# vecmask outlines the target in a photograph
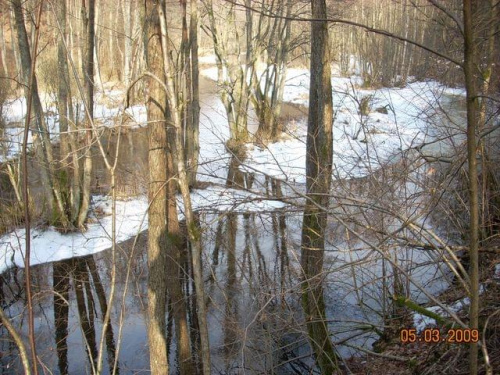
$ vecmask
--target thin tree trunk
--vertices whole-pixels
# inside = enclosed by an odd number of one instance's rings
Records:
[[[77,164],[76,146],[74,142],[75,134],[70,134],[69,125],[69,117],[68,110],[72,106],[69,91],[70,84],[68,62],[66,52],[66,0],[58,0],[56,15],[59,28],[58,51],[58,67],[59,71],[57,104],[59,117],[60,147],[60,151],[61,171],[64,175],[60,183],[66,185],[60,187],[65,191],[69,191],[69,197],[66,195],[64,203],[66,212],[70,211],[68,218],[68,222],[73,223],[78,213],[79,203],[79,188],[75,190],[75,184],[72,182],[76,179],[78,187],[79,174],[74,174],[79,168],[74,171],[75,159]],[[76,199],[75,194],[78,194],[78,199]]]
[[[43,1],[39,7],[38,14],[36,18],[36,30],[34,40],[33,53],[34,57],[27,66],[27,61],[22,61],[26,84],[26,96],[27,110],[24,129],[22,149],[23,189],[25,237],[25,248],[24,257],[25,275],[26,305],[28,313],[28,332],[32,358],[33,374],[38,375],[38,361],[36,348],[31,278],[31,220],[29,207],[28,186],[28,156],[27,152],[28,134],[30,126],[31,114],[33,95],[37,91],[31,89],[36,84],[35,68],[40,29],[39,29],[41,20],[43,5]],[[16,14],[16,23],[18,27],[18,39],[20,47],[22,46],[21,38],[25,44],[24,59],[30,56],[21,5],[18,1],[17,3],[13,3],[14,11]],[[24,346],[18,342],[18,347],[21,352],[21,356],[25,370],[30,371],[27,359],[23,354]],[[19,338],[14,330],[9,328],[10,322],[6,319],[2,319],[16,342]]]
[[[192,247],[193,271],[195,281],[198,317],[200,326],[201,348],[201,353],[204,375],[211,374],[210,351],[208,336],[208,330],[206,316],[204,284],[202,275],[201,252],[201,243],[199,231],[194,220],[190,196],[187,174],[185,169],[184,150],[182,135],[182,130],[180,116],[180,107],[175,94],[173,75],[174,70],[169,57],[169,49],[167,27],[165,12],[165,1],[163,0],[157,6],[160,21],[161,43],[163,53],[164,71],[166,79],[166,87],[169,110],[175,130],[175,149],[171,151],[174,158],[177,169],[179,185],[184,203],[184,209],[189,239]]]
[[[14,341],[18,348],[21,362],[25,373],[25,375],[31,375],[31,371],[29,363],[28,355],[26,347],[22,339],[19,335],[16,330],[11,323],[9,319],[4,313],[3,309],[0,307],[0,320],[12,337]]]
[[[463,7],[464,31],[464,68],[466,91],[467,115],[467,147],[469,182],[469,208],[470,212],[469,235],[469,256],[470,262],[469,275],[471,283],[471,298],[469,317],[469,325],[471,329],[478,329],[479,307],[479,270],[478,263],[479,221],[478,176],[476,154],[477,149],[476,132],[478,128],[478,103],[476,55],[473,9],[471,0],[463,0]],[[471,375],[476,375],[478,372],[478,347],[477,343],[470,343],[469,370]]]
[[[73,108],[71,90],[71,83],[68,64],[70,44],[67,40],[73,37],[67,37],[67,27],[68,23],[66,19],[67,10],[66,5],[66,0],[59,0],[55,11],[57,19],[57,26],[59,31],[58,48],[58,66],[59,70],[58,91],[58,107],[60,126],[62,168],[65,174],[65,181],[67,185],[62,188],[69,189],[69,202],[65,201],[66,208],[69,208],[68,219],[70,223],[75,224],[79,213],[80,201],[80,167],[79,163],[77,139],[78,137]]]
[[[87,215],[90,204],[90,193],[92,166],[92,157],[91,153],[92,141],[92,128],[94,99],[93,95],[94,89],[94,51],[95,29],[95,0],[88,0],[88,10],[85,6],[85,2],[82,3],[82,16],[86,39],[85,46],[85,61],[83,66],[84,76],[84,86],[85,96],[84,100],[87,108],[87,116],[85,136],[85,146],[83,172],[82,189],[82,199],[77,224],[78,228],[83,228]]]
[[[199,148],[199,132],[200,110],[199,83],[198,38],[198,0],[190,0],[191,11],[189,37],[191,58],[190,64],[191,68],[191,100],[189,104],[190,120],[188,124],[188,141],[186,145],[187,164],[189,176],[189,185],[193,187],[196,183],[196,176],[198,168]]]
[[[53,180],[55,176],[53,155],[49,132],[44,119],[43,110],[38,90],[37,80],[35,74],[30,88],[29,84],[32,66],[32,58],[29,46],[28,37],[25,25],[22,5],[20,0],[13,0],[12,4],[15,17],[16,29],[18,38],[19,52],[21,59],[21,65],[25,86],[25,94],[27,99],[31,94],[35,115],[36,125],[32,131],[35,131],[34,137],[34,145],[37,158],[41,164],[40,173],[42,186],[44,186],[45,197],[47,201],[48,210],[46,210],[47,218],[50,222],[54,222],[54,216],[59,217],[55,224],[60,223],[66,229],[69,224],[65,214],[64,206],[59,188],[55,184]]]
[[[131,72],[132,50],[132,15],[131,17],[133,1],[131,0],[122,0],[121,2],[123,15],[124,19],[124,57],[123,80],[125,87],[128,87],[131,79]]]
[[[3,74],[5,77],[9,77],[9,73],[7,57],[6,46],[6,40],[4,34],[4,26],[5,22],[2,18],[2,25],[0,25],[0,37],[1,51],[1,55]]]

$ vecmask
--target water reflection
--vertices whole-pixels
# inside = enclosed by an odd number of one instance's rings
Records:
[[[214,373],[235,374],[244,372],[285,374],[314,373],[314,364],[311,357],[300,308],[300,243],[301,213],[290,209],[265,212],[219,212],[216,207],[210,211],[198,213],[199,225],[202,231],[203,255],[210,334]],[[384,321],[399,313],[389,304],[392,293],[408,295],[413,293],[406,278],[389,262],[350,234],[350,229],[360,232],[366,240],[384,241],[386,232],[394,225],[392,216],[352,205],[334,207],[334,216],[344,220],[344,225],[332,219],[329,223],[328,251],[325,262],[326,305],[332,337],[338,342],[354,336],[350,343],[369,345],[374,335],[366,332],[366,321],[380,328],[384,326]],[[110,257],[108,252],[97,255],[53,263],[52,280],[42,277],[50,274],[49,264],[35,267],[37,298],[37,336],[43,363],[57,374],[90,374],[95,363],[103,316],[108,307]],[[134,252],[130,251],[133,240],[120,244],[118,254],[117,296],[123,293],[129,268],[132,276],[123,307],[119,296],[112,307],[112,324],[105,338],[105,375],[117,362],[120,373],[137,373],[148,370],[146,295],[147,285],[146,235],[141,235]],[[167,302],[166,327],[168,350],[172,373],[189,371],[200,373],[198,325],[189,245],[183,240],[167,272],[170,279]],[[343,181],[334,186],[335,192],[345,197],[363,197],[366,201],[396,209],[407,198],[402,195],[396,201],[399,185],[405,184],[381,173],[372,177],[380,180],[353,180],[343,185]],[[238,159],[231,158],[225,182],[228,187],[260,191],[262,195],[276,200],[291,195],[283,182],[269,178],[255,176],[240,169]],[[399,249],[393,244],[382,244],[386,255],[419,280],[434,280],[433,269],[418,270],[418,263],[430,262],[429,256],[415,257],[417,250]],[[4,275],[1,298],[3,306],[15,317],[23,311],[22,271],[12,269]],[[14,373],[19,367],[11,340],[1,343],[3,373]],[[142,153],[125,133],[122,145],[127,145],[131,155]],[[178,357],[188,352],[192,353],[188,362]],[[130,160],[125,158],[123,165],[125,177]],[[25,331],[25,323],[18,321],[18,325]]]
[[[71,265],[72,261],[67,260],[53,263],[53,280],[54,298],[53,296],[54,314],[55,338],[58,361],[58,365],[59,373],[62,375],[68,374],[68,349],[67,344],[69,317],[69,301],[70,279]]]

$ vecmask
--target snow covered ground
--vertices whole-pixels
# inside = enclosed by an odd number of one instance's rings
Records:
[[[365,176],[377,169],[383,164],[399,157],[402,151],[430,140],[429,125],[429,115],[435,113],[439,108],[439,102],[443,96],[464,96],[464,90],[448,88],[434,81],[409,83],[405,88],[384,88],[375,90],[361,89],[362,80],[359,76],[339,77],[333,76],[332,80],[334,111],[334,178],[353,178]],[[292,131],[291,138],[270,145],[266,148],[250,146],[248,159],[242,167],[251,172],[259,171],[275,178],[304,183],[305,179],[306,129],[303,124]],[[307,69],[288,69],[284,97],[284,102],[308,106],[310,73]],[[203,75],[213,80],[217,80],[217,69],[212,67],[202,71]],[[360,109],[362,101],[368,101],[368,110],[363,114]]]
[[[143,127],[147,125],[147,117],[146,108],[142,105],[135,105],[124,110],[123,92],[118,90],[108,90],[103,93],[96,94],[96,102],[94,110],[95,124],[98,127],[112,127],[118,125],[122,120],[126,121],[125,126],[133,128]],[[8,101],[4,106],[2,115],[6,126],[4,136],[0,143],[0,163],[4,162],[18,156],[21,152],[24,129],[24,124],[26,112],[26,102],[25,98],[16,98],[18,99]],[[59,127],[59,117],[56,109],[49,98],[45,98],[42,104],[45,114],[45,120],[53,142],[58,141]],[[84,120],[84,110],[81,105],[80,107],[75,107],[75,113],[78,113],[80,122]],[[32,146],[32,133],[28,133],[28,148]]]

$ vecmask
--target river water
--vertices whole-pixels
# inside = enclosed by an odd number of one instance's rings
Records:
[[[201,150],[200,161],[217,156],[227,161],[216,168],[208,162],[202,166],[200,177],[203,182],[242,186],[273,198],[296,196],[287,208],[261,212],[220,212],[216,209],[197,213],[202,230],[203,259],[213,374],[265,373],[286,374],[314,373],[300,306],[300,249],[302,213],[300,209],[303,186],[290,186],[280,181],[242,172],[237,160],[231,158],[220,146],[227,134],[202,133],[203,140],[214,146]],[[344,357],[359,353],[359,347],[370,348],[377,337],[370,325],[382,329],[398,312],[391,302],[392,293],[402,294],[422,303],[429,297],[424,294],[441,292],[451,281],[448,270],[439,262],[440,255],[411,245],[411,239],[417,240],[418,230],[404,225],[395,214],[421,222],[423,228],[432,229],[419,215],[426,209],[425,195],[419,193],[428,180],[430,168],[413,158],[395,162],[389,167],[364,178],[335,182],[332,194],[324,277],[328,325],[338,349]],[[70,374],[92,374],[84,343],[94,340],[99,343],[102,314],[110,287],[111,252],[105,251],[98,254],[34,267],[36,341],[39,358],[47,372],[57,374],[66,365]],[[117,368],[121,374],[148,373],[147,320],[146,308],[147,276],[147,236],[144,232],[118,246],[118,277],[111,318],[113,335],[105,340],[106,351],[104,373],[109,373],[108,359],[118,352]],[[144,128],[122,134],[117,180],[119,197],[128,197],[145,194],[147,187],[147,133]],[[22,269],[12,269],[3,275],[3,302],[10,305],[7,311],[26,337]],[[19,355],[2,327],[0,374],[14,374],[20,371]],[[202,114],[213,118],[220,107],[212,82],[203,81]],[[96,149],[93,193],[106,194],[109,188],[109,178]],[[175,328],[169,323],[168,333],[172,374],[177,372]],[[194,312],[192,284],[187,277],[184,285],[189,315]],[[117,137],[111,133],[104,144],[110,155],[114,153]],[[58,354],[56,342],[66,340],[67,356]],[[299,115],[295,107],[285,108],[294,118]],[[425,152],[443,152],[434,146],[426,146]],[[61,321],[67,322],[67,331],[61,328]],[[408,168],[413,162],[418,168]],[[52,291],[56,283],[58,294]],[[403,167],[412,172],[402,173]]]

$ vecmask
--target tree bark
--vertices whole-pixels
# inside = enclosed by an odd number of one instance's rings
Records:
[[[128,87],[131,79],[131,73],[132,51],[132,10],[133,0],[122,0],[121,3],[123,15],[124,29],[124,56],[123,81],[125,87]]]
[[[186,154],[189,184],[191,186],[196,185],[196,176],[198,168],[199,148],[199,131],[200,109],[199,84],[198,39],[198,0],[191,0],[190,5],[191,10],[189,34],[190,58],[191,75],[190,79],[191,91],[191,99],[188,104],[189,108],[188,110],[190,119],[188,123],[186,149]]]
[[[325,233],[327,222],[327,213],[332,172],[332,159],[333,155],[332,138],[333,107],[332,100],[331,72],[328,37],[328,27],[326,21],[312,21],[311,26],[311,80],[310,85],[306,164],[306,186],[307,200],[304,212],[302,232],[301,263],[304,275],[302,301],[309,338],[318,365],[324,374],[338,373],[338,357],[330,339],[325,314],[325,306],[323,292],[323,264],[325,245]],[[325,0],[312,0],[312,13],[313,19],[327,19]]]
[[[61,149],[60,156],[62,172],[64,175],[61,181],[63,191],[69,191],[69,196],[64,201],[66,212],[69,212],[68,217],[68,221],[74,225],[79,214],[80,202],[80,170],[78,152],[76,128],[73,121],[75,120],[72,115],[71,85],[69,71],[67,51],[68,42],[67,44],[66,0],[60,0],[57,5],[57,9],[56,13],[59,30],[58,49],[58,66],[59,70],[58,89],[58,108],[60,129]]]
[[[157,7],[160,20],[161,43],[163,54],[165,84],[169,113],[171,117],[171,124],[175,133],[175,138],[174,147],[171,151],[178,175],[178,182],[184,204],[184,212],[186,220],[189,241],[192,247],[192,255],[193,271],[196,291],[196,295],[198,319],[200,327],[201,349],[201,354],[203,366],[203,373],[207,375],[211,373],[210,351],[206,315],[204,286],[202,273],[201,256],[201,242],[199,230],[197,228],[194,219],[190,196],[188,179],[185,167],[184,148],[182,137],[181,114],[181,107],[178,102],[174,87],[174,67],[169,57],[170,53],[165,12],[165,0],[161,0]]]
[[[6,46],[6,40],[4,34],[4,30],[3,30],[5,22],[2,16],[2,24],[0,27],[0,38],[1,50],[0,48],[1,54],[0,59],[2,60],[2,64],[3,74],[5,77],[9,77],[9,73],[7,57]]]
[[[476,132],[478,128],[478,103],[476,55],[475,39],[472,0],[463,0],[463,7],[464,31],[464,70],[466,90],[467,120],[467,152],[469,179],[469,201],[470,216],[469,229],[469,255],[470,263],[469,274],[471,285],[471,299],[469,315],[469,327],[472,329],[478,329],[479,302],[479,269],[478,264],[479,232],[479,211],[478,188],[478,176],[476,154],[477,149]],[[477,343],[470,343],[469,369],[471,375],[476,375],[478,372],[478,347]]]
[[[82,187],[82,199],[77,224],[79,228],[83,227],[86,220],[88,211],[90,204],[90,191],[92,167],[92,156],[91,154],[92,140],[93,107],[94,103],[93,93],[94,89],[94,54],[95,20],[95,0],[88,0],[88,10],[85,6],[85,0],[82,4],[82,8],[83,30],[85,30],[85,46],[83,70],[84,74],[84,88],[85,96],[84,101],[87,108],[87,116],[85,136],[85,146],[83,172]]]
[[[151,78],[146,83],[147,89],[148,140],[149,148],[148,156],[149,170],[149,178],[148,199],[149,203],[148,216],[149,223],[148,236],[148,321],[148,337],[151,373],[155,375],[168,374],[169,366],[167,354],[166,331],[166,323],[165,319],[166,311],[167,275],[165,271],[168,265],[168,259],[164,250],[167,245],[167,235],[166,231],[167,219],[167,146],[166,115],[167,101],[166,94],[159,82]],[[159,37],[159,25],[158,14],[155,8],[146,7],[147,17],[145,28],[145,52],[149,71],[160,78],[163,74],[161,44]]]

